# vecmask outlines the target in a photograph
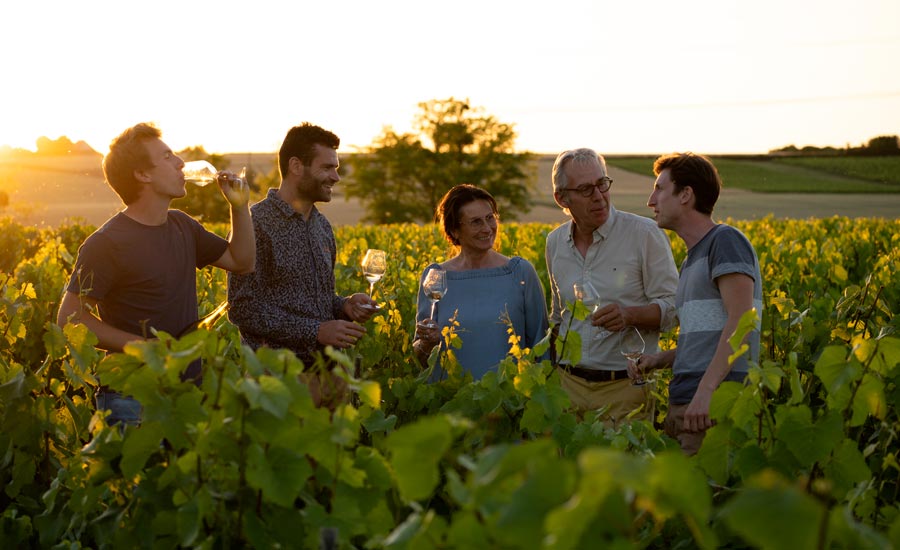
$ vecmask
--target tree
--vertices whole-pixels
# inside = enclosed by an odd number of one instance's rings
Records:
[[[347,178],[346,194],[363,202],[366,213],[362,221],[382,223],[424,222],[433,219],[434,208],[443,194],[456,184],[469,183],[483,188],[494,196],[504,217],[516,219],[518,213],[528,212],[534,181],[525,171],[532,156],[528,153],[515,153],[513,148],[516,135],[512,125],[499,122],[495,117],[483,114],[482,109],[470,107],[469,103],[451,98],[443,100],[432,100],[418,104],[420,111],[414,119],[413,133],[398,134],[389,126],[361,153],[349,158],[350,173]]]
[[[896,135],[886,135],[871,138],[865,147],[865,149],[868,154],[885,156],[890,155],[896,155],[900,154],[900,138]]]
[[[68,137],[62,136],[55,140],[53,140],[45,136],[41,136],[36,140],[37,154],[51,156],[71,154],[74,145]]]

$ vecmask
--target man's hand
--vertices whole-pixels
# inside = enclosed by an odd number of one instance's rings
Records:
[[[711,397],[711,393],[706,392],[698,389],[685,412],[684,421],[684,430],[690,432],[701,432],[711,427],[715,424],[709,415]]]
[[[234,207],[243,207],[249,203],[250,195],[250,191],[249,186],[246,180],[235,175],[229,171],[221,171],[216,175],[218,186],[228,202]]]
[[[364,293],[357,293],[350,296],[344,303],[343,310],[347,317],[358,323],[365,323],[379,310],[375,301],[371,297]]]
[[[366,332],[364,328],[358,324],[350,321],[340,320],[333,320],[320,323],[317,339],[320,344],[325,345],[330,345],[336,348],[343,349],[354,345],[358,339],[362,337]]]
[[[674,350],[669,350],[653,354],[643,354],[637,361],[633,362],[629,361],[627,368],[629,378],[634,379],[643,379],[646,374],[652,371],[669,367],[673,363],[675,354]]]
[[[592,325],[604,328],[609,331],[617,332],[622,330],[632,322],[627,316],[626,308],[618,304],[613,303],[602,307],[592,314]]]

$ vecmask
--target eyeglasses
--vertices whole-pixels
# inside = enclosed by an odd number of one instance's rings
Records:
[[[562,188],[566,191],[573,191],[578,193],[584,197],[591,197],[596,189],[600,192],[603,193],[609,190],[613,182],[611,178],[604,176],[594,183],[590,184],[581,185],[575,188]]]
[[[480,230],[488,226],[494,227],[498,224],[499,218],[499,214],[495,213],[492,213],[482,218],[477,218],[467,221],[461,221],[460,223],[468,226],[475,230]]]

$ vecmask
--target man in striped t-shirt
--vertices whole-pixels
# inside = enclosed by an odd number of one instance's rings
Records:
[[[712,212],[722,185],[716,169],[708,158],[690,153],[663,155],[655,161],[654,170],[657,178],[648,202],[660,227],[673,230],[684,240],[689,253],[682,265],[676,296],[676,305],[680,326],[677,349],[643,356],[632,369],[635,376],[654,369],[672,366],[673,376],[669,389],[670,408],[665,423],[665,433],[677,439],[686,453],[693,454],[698,451],[706,431],[713,423],[708,414],[712,393],[725,380],[743,381],[750,363],[758,361],[760,338],[758,329],[751,332],[746,339],[750,351],[729,364],[732,347],[728,341],[743,314],[754,307],[759,315],[762,310],[761,276],[757,254],[748,239],[736,228],[712,221]]]

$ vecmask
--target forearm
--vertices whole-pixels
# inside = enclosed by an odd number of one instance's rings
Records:
[[[423,367],[427,366],[429,357],[435,345],[430,344],[423,339],[418,338],[413,341],[412,346],[417,359]]]
[[[256,259],[256,250],[254,229],[248,205],[244,204],[239,206],[231,205],[231,236],[229,244],[231,255],[236,267],[241,268],[234,270],[239,273],[245,273],[253,271]]]
[[[641,306],[632,306],[624,308],[624,317],[627,325],[635,326],[640,329],[654,331],[659,330],[661,321],[661,312],[660,307],[656,304],[649,304]]]
[[[646,372],[667,368],[671,368],[675,361],[677,350],[675,349],[671,349],[647,356],[642,357],[640,361],[642,369]]]
[[[61,310],[57,322],[61,327],[68,323],[83,324],[97,337],[98,341],[97,347],[114,352],[121,352],[126,344],[130,342],[145,340],[142,336],[125,331],[112,326],[104,322],[85,308],[79,308],[67,314]]]
[[[712,359],[698,385],[697,393],[702,393],[706,395],[711,395],[728,375],[731,369],[728,359],[732,352],[731,346],[728,340],[735,327],[729,322],[724,329],[717,345],[716,351]]]
[[[61,302],[57,317],[57,324],[61,327],[69,323],[83,324],[98,338],[98,347],[109,351],[120,352],[127,343],[147,339],[139,335],[117,328],[103,321],[93,313],[92,308],[97,307],[97,301],[85,295],[81,295],[72,291],[66,291]]]

